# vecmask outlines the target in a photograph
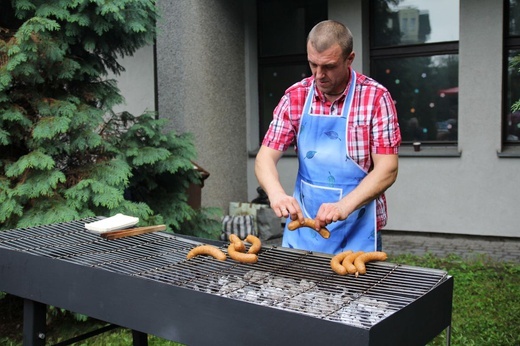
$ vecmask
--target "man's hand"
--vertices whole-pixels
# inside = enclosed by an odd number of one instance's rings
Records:
[[[294,197],[288,195],[282,192],[283,193],[275,193],[268,197],[271,203],[271,207],[275,212],[278,217],[289,217],[290,215],[291,220],[298,220],[303,224],[304,217],[300,207],[297,201]]]
[[[315,225],[316,230],[325,227],[329,224],[336,221],[341,220],[345,220],[348,216],[350,214],[340,201],[335,203],[323,203],[320,207],[316,216],[315,220],[316,226]]]
[[[303,224],[304,220],[304,217],[300,207],[296,199],[289,195],[287,195],[280,183],[278,172],[276,166],[283,153],[265,146],[261,146],[255,161],[255,173],[260,184],[268,196],[272,208],[278,217],[289,217],[293,220],[299,219]]]
[[[398,167],[398,156],[394,155],[372,154],[373,164],[373,168],[354,190],[353,190],[342,199],[335,203],[325,203],[321,205],[315,218],[316,224],[316,228],[325,227],[329,224],[341,220],[345,220],[351,213],[364,205],[368,204],[379,196],[394,183],[397,177]]]

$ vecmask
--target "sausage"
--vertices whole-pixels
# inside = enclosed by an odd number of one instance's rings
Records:
[[[305,218],[303,224],[298,220],[294,220],[290,222],[287,226],[288,230],[292,231],[297,229],[301,227],[308,227],[316,231],[315,226],[315,220],[309,218]],[[317,231],[323,238],[327,239],[330,237],[330,233],[328,229],[323,227],[318,231]]]
[[[330,264],[331,267],[334,272],[340,275],[344,275],[348,274],[346,269],[342,264],[343,259],[347,256],[352,253],[351,249],[343,252],[339,253],[332,257]]]
[[[255,254],[238,252],[235,247],[235,243],[231,243],[228,247],[228,254],[230,258],[239,262],[246,263],[256,263],[258,259],[257,255]]]
[[[235,245],[235,249],[240,252],[245,252],[246,247],[245,246],[241,239],[235,234],[230,234],[228,238],[229,238],[230,242]]]
[[[250,254],[256,254],[260,251],[261,247],[261,240],[257,237],[253,235],[248,235],[245,240],[247,242],[248,242],[252,244],[247,253]]]
[[[359,256],[355,259],[354,264],[356,268],[356,275],[361,274],[365,274],[366,272],[366,268],[365,263],[367,263],[371,261],[384,261],[387,259],[387,255],[385,252],[379,251],[375,251],[373,252],[367,252]]]
[[[244,253],[246,249],[245,244],[241,241],[239,242],[232,243],[235,247],[236,251]]]
[[[355,274],[357,270],[353,263],[354,263],[355,259],[365,252],[363,251],[356,251],[358,252],[354,252],[347,256],[343,259],[342,264],[345,268],[349,274]]]
[[[239,242],[243,241],[235,234],[230,234],[228,237],[229,241],[233,243]]]
[[[225,261],[227,257],[225,253],[218,248],[214,246],[208,245],[200,245],[190,250],[187,255],[187,259],[190,259],[199,255],[209,255],[221,261]]]

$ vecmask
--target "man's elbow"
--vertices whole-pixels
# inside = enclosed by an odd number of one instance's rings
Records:
[[[265,160],[265,154],[263,149],[262,151],[262,147],[261,147],[255,158],[255,162],[254,169],[255,167],[255,172],[257,175],[262,166],[266,165],[261,162]]]
[[[395,169],[392,170],[389,175],[389,187],[393,185],[397,179],[398,173],[398,168],[396,165]]]
[[[394,184],[397,179],[398,173],[398,163],[396,162],[392,162],[384,167],[384,180],[385,184],[384,190],[388,189],[388,188]]]

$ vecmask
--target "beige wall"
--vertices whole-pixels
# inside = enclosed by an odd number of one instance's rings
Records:
[[[520,158],[499,158],[497,152],[501,152],[502,72],[502,44],[503,10],[496,0],[460,0],[459,87],[459,145],[460,157],[401,157],[398,181],[388,190],[389,220],[386,229],[391,230],[520,237],[520,228],[518,214],[520,197]],[[366,15],[358,12],[365,5],[362,0],[329,0],[330,18],[345,22],[351,29],[355,37],[356,60],[354,68],[365,73],[369,72]],[[279,166],[283,184],[288,192],[292,192],[297,163],[294,158],[281,159]],[[249,196],[253,198],[257,184],[253,170],[254,158],[249,158],[248,165]]]
[[[518,174],[520,170],[520,159],[499,158],[496,153],[501,151],[502,77],[502,26],[503,9],[491,0],[461,0],[460,13],[459,72],[459,144],[460,158],[401,158],[398,181],[388,194],[391,216],[387,229],[397,229],[483,235],[520,236],[517,213],[520,193]],[[482,59],[482,51],[493,52],[486,59]]]
[[[153,50],[152,45],[139,49],[133,56],[124,58],[119,61],[126,71],[117,76],[110,74],[108,78],[117,80],[119,89],[125,98],[125,103],[113,108],[115,112],[127,111],[135,115],[139,115],[147,111],[155,111],[155,104],[154,100],[155,96],[154,73]]]
[[[229,201],[248,201],[256,197],[257,182],[254,173],[254,157],[246,153],[257,150],[258,118],[258,97],[256,69],[256,30],[254,1],[203,0],[171,2],[163,0],[159,2],[163,18],[159,24],[157,73],[158,77],[160,116],[170,118],[172,129],[194,133],[199,154],[198,163],[212,174],[203,189],[202,206],[217,206],[227,210]],[[460,152],[460,157],[401,157],[398,181],[387,192],[389,208],[389,222],[386,228],[391,230],[519,237],[518,214],[520,158],[500,158],[496,153],[501,152],[502,68],[502,7],[497,5],[495,0],[460,0],[459,101],[459,144],[455,150]],[[368,74],[368,34],[366,3],[362,0],[329,0],[329,17],[347,23],[355,35],[356,60],[353,67],[357,70]],[[142,101],[137,99],[150,91],[150,65],[148,61],[138,73],[140,89],[124,88],[129,107],[136,110],[153,106],[153,97],[147,95]],[[297,166],[295,158],[283,157],[279,164],[282,183],[288,192],[292,193]],[[149,52],[140,52],[140,59],[147,60]]]
[[[245,92],[245,64],[243,0],[218,0],[172,1],[160,0],[161,21],[157,24],[160,31],[157,40],[157,63],[159,106],[160,117],[170,119],[172,128],[179,132],[191,132],[194,136],[198,157],[196,162],[211,174],[202,191],[202,206],[222,207],[226,211],[230,201],[245,200],[247,196],[247,179],[246,168],[247,162]]]

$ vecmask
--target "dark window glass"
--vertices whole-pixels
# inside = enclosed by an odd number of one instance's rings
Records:
[[[459,40],[459,1],[449,0],[423,1],[425,0],[389,0],[385,1],[374,1],[372,13],[374,26],[373,29],[373,38],[371,42],[374,47],[433,43]]]
[[[517,0],[509,0],[509,8],[507,12],[509,15],[509,36],[520,36],[520,2]]]
[[[305,27],[305,8],[296,2],[262,1],[259,5],[261,22],[259,22],[260,30],[258,35],[259,39],[259,55],[263,57],[270,56],[276,56],[294,54],[303,54],[305,51],[305,40],[306,36]]]
[[[446,0],[431,2],[416,0],[372,0],[371,9],[371,76],[390,90],[395,101],[404,145],[417,141],[428,143],[456,144],[458,129],[458,52],[459,1],[455,0]]]
[[[509,51],[508,58],[508,67],[509,65],[507,76],[506,109],[505,130],[505,141],[511,143],[520,143],[520,49],[513,49]],[[513,66],[512,62],[515,57],[519,62]]]
[[[260,102],[265,110],[266,126],[268,125],[272,119],[272,113],[287,88],[296,82],[306,77],[310,76],[310,72],[308,63],[296,63],[291,65],[277,64],[266,66],[261,66],[259,69],[259,80],[262,81],[259,91],[260,97]],[[262,138],[268,128],[266,127],[261,136]]]
[[[262,140],[272,119],[272,113],[287,87],[310,75],[310,70],[308,66],[306,51],[306,38],[308,33],[314,25],[323,20],[327,19],[327,6],[326,1],[318,0],[258,0],[258,64],[260,127],[260,141]]]
[[[517,145],[520,144],[520,2],[517,0],[506,0],[506,9],[505,13],[508,24],[508,28],[505,39],[505,54],[507,58],[506,65],[505,79],[506,91],[504,97],[505,100],[504,105],[504,139],[505,143]]]
[[[373,70],[379,82],[386,86],[394,98],[404,142],[419,141],[423,142],[432,141],[457,141],[458,87],[458,55],[441,55],[439,56],[379,59],[373,61]]]

